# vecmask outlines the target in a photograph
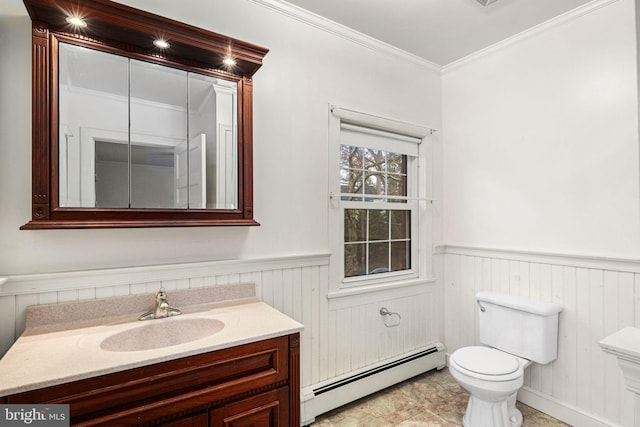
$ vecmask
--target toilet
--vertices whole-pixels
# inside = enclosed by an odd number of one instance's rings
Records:
[[[482,346],[471,346],[458,349],[449,358],[449,371],[459,384],[470,393],[467,409],[462,421],[464,427],[521,427],[523,420],[522,414],[515,406],[517,392],[523,384],[524,369],[532,363],[546,364],[556,359],[557,355],[558,327],[558,317],[562,308],[559,304],[535,300],[503,293],[485,291],[476,293],[479,317],[479,340]]]

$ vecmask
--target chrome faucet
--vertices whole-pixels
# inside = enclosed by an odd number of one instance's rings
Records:
[[[169,305],[165,291],[163,286],[161,287],[154,299],[151,306],[151,310],[144,313],[137,320],[148,320],[162,318],[179,315],[182,314],[180,310]]]

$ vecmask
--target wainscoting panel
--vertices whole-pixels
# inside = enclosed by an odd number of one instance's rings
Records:
[[[443,324],[441,281],[416,279],[406,282],[388,283],[378,287],[347,289],[330,292],[325,287],[329,281],[323,279],[320,283],[318,311],[311,307],[311,321],[313,325],[311,336],[304,337],[302,350],[311,349],[312,357],[303,361],[310,364],[311,385],[301,389],[301,410],[303,425],[310,424],[320,414],[424,372],[445,366],[446,362],[444,348],[442,344]],[[391,314],[383,315],[380,311],[385,307]]]
[[[327,331],[328,347],[335,350],[329,357],[327,369],[322,380],[343,375],[415,350],[440,340],[439,302],[436,283],[424,283],[397,290],[371,295],[361,295],[349,297],[347,301],[331,301],[330,305]],[[380,311],[383,307],[394,314],[381,316]]]
[[[303,324],[304,329],[301,335],[301,388],[312,386],[423,348],[436,341],[442,341],[442,294],[436,281],[417,281],[387,289],[346,296],[329,298],[329,256],[324,254],[293,257],[250,260],[234,260],[168,265],[18,276],[0,278],[0,355],[4,354],[25,328],[25,315],[27,306],[140,294],[155,294],[162,285],[170,296],[171,290],[208,287],[250,282],[256,285],[257,297]],[[397,326],[395,317],[387,319],[391,327],[384,326],[385,318],[379,314],[381,306],[401,315]]]
[[[640,265],[629,262],[621,269],[614,269],[621,263],[617,260],[607,263],[601,258],[593,260],[591,269],[587,257],[577,257],[573,263],[569,256],[531,254],[528,262],[526,254],[504,251],[456,248],[445,248],[444,259],[445,340],[449,354],[463,346],[478,344],[478,320],[475,293],[482,290],[498,291],[556,302],[563,306],[559,321],[559,344],[557,360],[547,365],[532,364],[525,372],[525,384],[518,399],[575,425],[610,425],[633,426],[633,394],[625,388],[621,372],[614,357],[603,352],[597,344],[600,340],[626,326],[640,326],[639,306],[640,288]]]

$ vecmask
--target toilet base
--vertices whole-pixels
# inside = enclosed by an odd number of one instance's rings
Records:
[[[517,393],[514,393],[505,400],[495,402],[485,401],[473,395],[470,395],[466,411],[463,418],[463,427],[521,427],[523,422],[523,417],[521,413],[515,406],[516,398]]]

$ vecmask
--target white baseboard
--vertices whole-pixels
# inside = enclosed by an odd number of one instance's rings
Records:
[[[304,388],[301,394],[301,425],[305,426],[311,424],[317,416],[373,393],[428,371],[442,368],[446,365],[444,346],[440,343],[435,343],[430,346],[355,372]]]
[[[587,427],[622,427],[597,418],[592,415],[585,413],[579,409],[554,400],[528,387],[524,386],[519,390],[517,399],[521,402],[568,424],[572,426]]]

